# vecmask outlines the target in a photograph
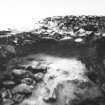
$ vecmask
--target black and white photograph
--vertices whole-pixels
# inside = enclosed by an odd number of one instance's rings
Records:
[[[103,0],[0,0],[0,105],[105,105],[105,1]]]

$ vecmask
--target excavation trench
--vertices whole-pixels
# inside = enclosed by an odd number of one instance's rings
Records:
[[[40,53],[41,54],[37,54],[29,55],[25,57],[21,58],[23,62],[21,63],[18,62],[18,66],[28,68],[28,67],[32,67],[33,69],[33,73],[40,73],[42,72],[40,71],[38,72],[34,70],[39,70],[44,69],[43,75],[41,74],[41,80],[38,82],[37,83],[33,89],[32,94],[32,95],[23,101],[20,105],[27,105],[25,104],[32,105],[63,105],[72,103],[72,101],[76,99],[78,101],[84,100],[90,98],[90,97],[94,99],[94,98],[102,95],[101,92],[97,86],[91,81],[89,79],[85,74],[87,71],[87,69],[85,65],[79,60],[75,57],[62,57]],[[81,84],[82,86],[84,84],[89,84],[85,86],[81,88]]]
[[[90,80],[86,74],[89,71],[87,67],[86,63],[91,63],[93,59],[97,56],[96,51],[93,46],[84,45],[76,43],[72,43],[68,41],[58,42],[53,43],[50,41],[43,41],[38,44],[35,44],[33,48],[31,49],[30,47],[23,51],[25,52],[29,51],[31,53],[26,55],[25,55],[14,58],[9,61],[7,67],[7,74],[14,74],[13,76],[15,75],[14,81],[16,81],[19,86],[21,80],[23,82],[28,80],[30,81],[34,81],[31,86],[32,90],[32,94],[27,97],[22,101],[17,104],[20,105],[72,105],[74,102],[75,104],[88,99],[94,99],[102,96],[102,93],[98,86],[94,82]],[[22,89],[15,88],[13,89],[14,91],[12,92],[16,93],[17,91],[22,92]],[[22,76],[19,75],[22,74]],[[23,74],[26,73],[25,75]]]

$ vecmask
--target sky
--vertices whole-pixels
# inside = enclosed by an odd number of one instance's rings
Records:
[[[47,17],[56,16],[73,15],[105,15],[105,0],[0,0],[0,29],[9,29],[7,28],[16,29],[30,29],[34,28],[34,24],[38,21],[43,19]]]

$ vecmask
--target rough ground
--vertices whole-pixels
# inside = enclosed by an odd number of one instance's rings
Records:
[[[60,16],[56,17],[50,17],[43,20],[35,24],[35,29],[29,32],[18,32],[18,33],[11,31],[1,31],[0,34],[0,104],[3,105],[104,105],[105,103],[105,46],[104,48],[105,40],[105,26],[104,22],[105,18],[104,16],[99,17],[95,16],[67,16],[63,17]]]

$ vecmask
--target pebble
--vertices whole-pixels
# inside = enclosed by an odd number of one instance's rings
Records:
[[[16,82],[12,81],[7,80],[9,81],[4,81],[2,84],[5,86],[14,86],[16,84],[14,83]]]
[[[12,95],[10,90],[8,89],[3,88],[2,90],[1,88],[1,92],[0,93],[1,93],[1,97],[4,98],[12,98]]]
[[[6,98],[8,95],[8,91],[7,93],[6,89],[3,89],[1,93],[2,98]]]
[[[22,102],[25,96],[21,94],[15,94],[13,98],[13,102],[14,101],[19,103]]]
[[[40,72],[41,73],[34,74],[35,79],[38,80],[42,80],[44,76],[44,74]]]
[[[102,36],[105,37],[105,33],[103,33]]]
[[[3,105],[14,105],[14,101],[10,99],[4,99],[3,101]]]
[[[73,38],[69,36],[68,36],[66,36],[63,38],[59,40],[69,40]]]
[[[33,82],[34,81],[30,78],[25,78],[21,80],[21,83],[26,83],[27,85],[31,85]]]
[[[78,33],[79,32],[80,33],[85,33],[86,32],[83,28],[79,29]]]
[[[20,84],[12,89],[12,93],[22,93],[25,94],[23,93],[28,94],[32,93],[32,86],[30,86],[24,83],[23,83],[21,84]]]
[[[79,38],[75,39],[75,42],[82,42],[84,40],[82,38]]]
[[[12,72],[13,74],[18,75],[22,75],[28,72],[26,70],[18,69],[14,69]]]

